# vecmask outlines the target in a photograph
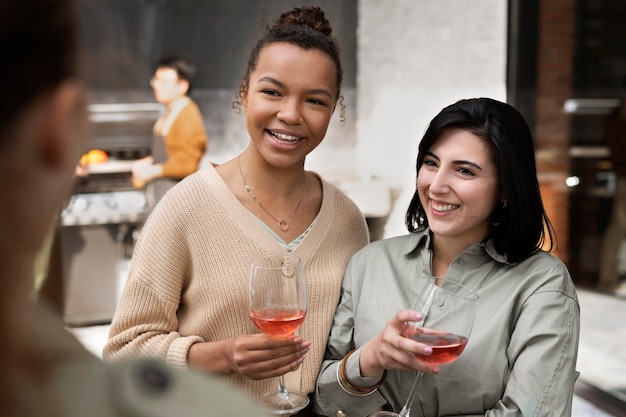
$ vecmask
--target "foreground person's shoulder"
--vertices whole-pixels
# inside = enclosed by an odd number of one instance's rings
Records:
[[[108,371],[110,388],[114,402],[122,415],[130,416],[171,417],[186,417],[262,416],[261,412],[247,400],[245,394],[208,375],[187,370],[170,367],[157,360],[143,360],[139,361],[123,362],[112,366]]]

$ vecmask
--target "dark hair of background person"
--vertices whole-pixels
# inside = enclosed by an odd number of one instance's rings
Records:
[[[187,93],[188,95],[191,91],[195,80],[196,68],[189,59],[181,56],[169,56],[159,60],[156,66],[156,69],[163,68],[167,68],[175,70],[179,79],[181,80],[185,80],[188,82],[189,86]]]
[[[78,44],[76,14],[73,1],[49,0],[16,1],[12,0],[0,0],[0,52],[8,61],[0,67],[0,77],[3,81],[3,95],[5,99],[0,102],[0,129],[4,131],[11,123],[37,95],[43,95],[67,78],[76,75],[78,71]],[[4,135],[2,141],[11,136]],[[23,24],[29,22],[28,28]]]
[[[340,57],[341,51],[337,39],[332,36],[332,26],[325,16],[324,12],[318,7],[295,8],[290,11],[282,13],[279,17],[275,19],[272,26],[266,26],[264,35],[255,43],[250,52],[244,76],[233,107],[239,108],[241,101],[241,93],[247,90],[251,73],[256,69],[260,52],[266,46],[280,42],[291,44],[307,50],[314,49],[320,50],[329,56],[336,65],[337,73],[337,99],[340,103],[342,121],[344,117],[344,108],[341,93],[341,86],[343,78],[343,70]]]
[[[3,81],[3,99],[0,104],[0,155],[9,157],[13,154],[12,149],[20,146],[13,138],[23,137],[24,133],[14,133],[15,129],[22,125],[22,118],[33,104],[51,94],[63,83],[78,76],[78,20],[74,0],[0,0],[0,53],[8,61],[0,67],[0,77]],[[25,342],[24,324],[27,320],[26,294],[33,286],[27,278],[32,275],[32,264],[25,259],[20,265],[12,259],[16,256],[23,257],[25,253],[15,253],[16,248],[25,247],[20,240],[28,241],[33,239],[11,229],[10,219],[21,214],[12,212],[16,207],[2,203],[0,208],[6,230],[0,230],[0,261],[5,267],[0,278],[0,334],[5,336],[0,344],[0,401],[2,412],[11,415],[11,410],[25,400],[18,395],[23,384],[32,384],[44,377],[53,358],[41,358],[25,346],[33,345]],[[3,170],[4,179],[17,191],[20,186],[20,175]],[[6,270],[14,265],[17,270]],[[34,402],[44,399],[30,398]],[[39,248],[31,248],[34,252]]]
[[[553,228],[543,206],[538,183],[532,134],[522,115],[513,107],[508,104],[486,98],[462,100],[446,107],[431,121],[420,143],[416,166],[418,174],[426,154],[445,130],[451,128],[460,128],[481,138],[489,145],[498,171],[500,190],[507,203],[505,208],[500,202],[491,215],[491,228],[489,237],[493,239],[497,252],[506,256],[507,261],[514,263],[524,260],[546,243],[549,243],[547,250],[551,251],[556,241]],[[416,190],[406,214],[406,226],[410,233],[425,229],[428,225],[426,215]]]

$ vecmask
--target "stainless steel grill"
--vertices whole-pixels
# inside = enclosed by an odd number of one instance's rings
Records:
[[[62,228],[60,233],[63,271],[64,318],[67,325],[79,325],[111,322],[120,291],[125,278],[125,266],[130,257],[141,226],[149,214],[149,197],[146,190],[134,190],[131,180],[131,172],[133,161],[151,154],[152,128],[162,110],[161,105],[154,103],[133,103],[128,104],[97,104],[89,106],[90,118],[93,123],[92,138],[92,148],[104,150],[109,156],[108,162],[90,166],[86,177],[78,179],[73,195],[61,215]]]

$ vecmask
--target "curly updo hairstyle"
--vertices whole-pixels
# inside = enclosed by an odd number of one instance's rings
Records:
[[[342,102],[341,87],[343,76],[343,71],[340,56],[341,51],[337,39],[331,35],[333,28],[320,7],[307,7],[298,7],[283,13],[273,21],[272,26],[266,26],[263,35],[255,44],[250,52],[245,73],[241,83],[240,88],[236,95],[235,108],[239,108],[241,104],[241,93],[246,91],[249,85],[250,74],[256,69],[260,53],[265,47],[275,43],[286,43],[294,45],[306,50],[315,49],[322,51],[332,59],[336,66],[337,74],[336,84],[337,88],[337,99],[341,105],[341,118],[344,119],[344,110]]]

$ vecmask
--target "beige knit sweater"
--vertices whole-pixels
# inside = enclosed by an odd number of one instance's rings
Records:
[[[269,253],[285,253],[281,245],[260,225],[256,219],[235,197],[212,166],[207,166],[178,184],[168,192],[146,222],[134,251],[128,280],[111,326],[109,338],[103,353],[105,361],[140,356],[157,356],[179,366],[185,366],[188,349],[193,343],[222,340],[257,332],[249,317],[248,296],[249,259]],[[352,254],[368,243],[368,232],[364,218],[354,203],[328,182],[323,180],[323,202],[315,224],[293,253],[302,259],[306,275],[309,300],[308,314],[298,334],[313,343],[300,370],[296,371],[301,386],[290,386],[308,394],[313,391],[339,296],[344,269]],[[254,398],[276,387],[276,378],[254,381],[232,373],[223,379],[240,387]]]

